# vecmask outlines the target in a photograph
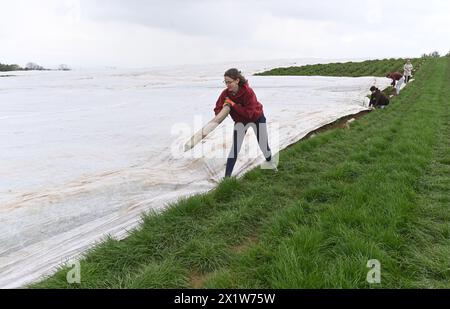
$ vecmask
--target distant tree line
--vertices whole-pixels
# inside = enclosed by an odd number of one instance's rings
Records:
[[[428,54],[424,53],[422,56],[422,58],[438,58],[442,56],[438,53],[440,52],[435,51],[433,52]]]
[[[21,70],[23,69],[19,66],[20,65],[14,64],[9,65],[0,63],[0,71],[14,71]]]
[[[71,69],[68,65],[64,64],[60,64],[62,65],[59,65],[58,70],[65,71],[70,71]]]
[[[30,62],[28,63],[27,63],[24,70],[32,70],[41,71],[46,70],[45,68],[35,63],[31,62]]]
[[[28,62],[24,68],[16,64],[4,64],[0,63],[0,71],[33,71],[38,70],[36,71],[50,70],[45,68],[44,67],[32,62]],[[71,69],[68,65],[64,64],[62,64],[58,66],[58,70],[65,71],[70,71]]]

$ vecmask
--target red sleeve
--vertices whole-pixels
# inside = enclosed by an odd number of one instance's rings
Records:
[[[245,105],[240,106],[242,105],[236,104],[233,108],[233,110],[238,114],[248,119],[253,119],[256,112],[257,112],[257,108],[258,104],[257,98],[253,90],[250,89],[247,94],[245,100]]]
[[[214,110],[216,116],[220,113],[223,108],[223,106],[225,99],[225,92],[222,92],[222,93],[219,97],[216,103]]]

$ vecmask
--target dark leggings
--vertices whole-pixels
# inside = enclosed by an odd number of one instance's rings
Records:
[[[271,151],[269,147],[268,141],[268,137],[266,119],[264,115],[256,121],[252,123],[245,125],[241,123],[235,123],[233,134],[233,144],[227,160],[226,170],[225,177],[231,177],[232,172],[234,168],[238,155],[242,146],[243,141],[248,128],[250,125],[255,131],[256,135],[259,146],[265,157],[267,161],[270,161],[272,156]]]

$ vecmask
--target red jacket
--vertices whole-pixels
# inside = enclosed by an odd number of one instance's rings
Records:
[[[225,99],[228,97],[237,104],[231,109],[230,115],[235,122],[239,122],[244,123],[254,122],[260,118],[263,114],[263,107],[261,103],[257,99],[256,95],[252,89],[247,82],[239,88],[238,92],[234,95],[226,89],[223,91],[217,101],[214,111],[216,115],[222,110]]]

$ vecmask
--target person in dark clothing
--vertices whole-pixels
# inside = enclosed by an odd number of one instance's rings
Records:
[[[369,89],[372,93],[370,100],[369,107],[382,108],[383,108],[388,105],[389,105],[390,101],[388,97],[381,91],[380,91],[377,87],[373,86]]]
[[[239,70],[233,68],[226,71],[224,75],[224,82],[227,88],[223,91],[217,101],[214,111],[217,116],[224,107],[228,105],[231,109],[230,114],[235,123],[233,137],[233,145],[227,160],[225,176],[230,178],[233,170],[247,130],[250,126],[255,131],[260,149],[263,153],[266,160],[273,169],[277,170],[275,163],[272,160],[272,154],[268,142],[268,138],[267,127],[262,105],[257,99],[256,95],[246,79]]]

